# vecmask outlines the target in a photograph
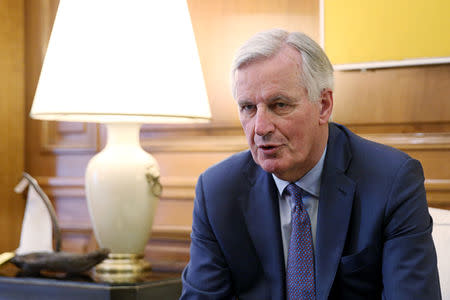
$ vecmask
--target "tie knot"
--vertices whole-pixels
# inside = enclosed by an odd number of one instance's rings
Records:
[[[294,183],[290,183],[286,188],[285,190],[287,194],[287,195],[291,196],[295,203],[301,206],[302,204],[302,200],[301,191],[303,190]]]

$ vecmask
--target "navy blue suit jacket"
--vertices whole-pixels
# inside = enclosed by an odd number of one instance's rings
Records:
[[[331,123],[329,127],[328,147],[321,179],[315,255],[316,287],[317,299],[440,299],[440,293],[435,250],[431,235],[432,221],[428,211],[425,193],[423,172],[420,163],[398,150],[363,139],[355,135],[343,126]],[[254,163],[250,152],[246,151],[235,155],[209,169],[200,176],[196,189],[191,240],[190,261],[182,274],[183,286],[182,299],[230,299],[236,297],[240,299],[286,299],[285,269],[280,224],[277,190],[271,174],[267,173]]]

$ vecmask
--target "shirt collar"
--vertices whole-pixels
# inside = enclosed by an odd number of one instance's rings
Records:
[[[312,169],[296,182],[297,185],[305,191],[314,196],[319,198],[320,190],[321,176],[323,168],[325,156],[326,155],[327,147],[325,147],[324,151],[320,159]],[[280,179],[273,174],[272,174],[280,196],[286,187],[290,182]]]

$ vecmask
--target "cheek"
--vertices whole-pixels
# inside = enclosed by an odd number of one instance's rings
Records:
[[[291,150],[295,152],[301,152],[305,151],[305,147],[309,144],[307,133],[305,132],[306,128],[305,129],[305,124],[298,124],[295,128],[291,128],[290,132],[286,132],[286,136],[287,136],[292,149]]]
[[[241,123],[244,133],[246,137],[249,142],[253,143],[254,130],[254,126],[253,126],[251,121],[247,120],[242,120],[241,118]]]
[[[311,128],[307,127],[307,124],[304,124],[304,130],[298,131],[293,134],[293,139],[291,139],[292,145],[294,150],[297,154],[298,156],[303,157],[309,153],[314,145],[315,142],[317,142],[315,136],[316,136],[313,128]]]

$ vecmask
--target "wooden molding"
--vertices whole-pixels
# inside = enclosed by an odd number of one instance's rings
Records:
[[[37,176],[36,179],[41,187],[46,188],[84,188],[84,178],[82,177],[66,177],[46,176]]]
[[[182,133],[197,132],[202,131],[211,133],[212,132],[242,132],[241,126],[239,123],[231,122],[214,122],[200,123],[178,124],[144,124],[140,130],[144,133],[152,134],[150,133],[160,132],[165,134],[170,133],[176,133],[174,134]]]
[[[191,226],[171,225],[153,225],[152,230],[151,239],[162,241],[181,240],[190,240]],[[61,231],[64,233],[74,233],[88,235],[92,234],[92,227],[90,223],[77,223],[73,222],[71,223],[68,222],[64,223],[60,223]]]
[[[425,179],[425,186],[427,193],[427,198],[428,202],[431,207],[435,207],[447,209],[450,209],[450,179]]]
[[[425,187],[427,191],[446,191],[450,193],[450,179],[426,179],[425,182]],[[450,199],[449,197],[449,201],[450,203]]]
[[[190,240],[191,226],[169,225],[155,225],[152,229],[152,239],[165,240],[169,239],[170,240]]]
[[[195,187],[197,178],[193,177],[178,177],[173,176],[169,177],[161,177],[161,183],[163,187],[162,196],[161,194],[162,199],[188,200],[194,199],[195,195]]]
[[[72,197],[83,198],[85,197],[84,182],[84,177],[55,177],[43,176],[39,176],[35,178],[39,184],[50,198],[59,197]]]
[[[78,123],[72,122],[64,125],[63,122],[57,122],[41,121],[41,152],[48,152],[61,155],[68,154],[95,154],[97,150],[97,129],[96,124]]]
[[[403,150],[450,150],[450,133],[390,133],[388,134],[365,134],[361,136],[367,139],[380,143],[388,145]]]
[[[219,135],[187,136],[183,136],[147,138],[143,140],[142,144],[145,149],[150,152],[238,152],[249,148],[245,136],[241,135],[217,136]],[[380,133],[376,134],[363,134],[361,136],[370,140],[397,148],[401,150],[450,150],[450,133],[385,133],[383,134]]]
[[[84,188],[84,178],[80,177],[54,177],[40,176],[36,178],[41,187],[47,192],[49,196],[68,197],[85,197]],[[170,176],[172,177],[163,177],[161,180],[165,192],[168,196],[162,196],[173,199],[185,199],[195,195],[195,187],[197,179],[198,178],[190,177]],[[425,179],[425,187],[427,191],[450,191],[450,179]]]
[[[92,234],[92,227],[90,223],[71,223],[59,222],[61,232],[66,233],[74,233],[79,234],[88,235]]]
[[[382,133],[400,133],[404,134],[417,133],[431,133],[450,132],[450,122],[419,122],[409,123],[405,122],[401,123],[378,123],[375,122],[371,123],[360,123],[356,124],[348,123],[342,123],[354,132],[359,134]]]
[[[144,149],[151,153],[154,152],[200,152],[204,153],[207,152],[228,152],[233,153],[242,151],[248,148],[248,145],[244,136],[243,135],[237,136],[218,136],[206,135],[204,136],[186,136],[170,137],[150,139],[143,140],[142,145]]]
[[[40,185],[50,197],[72,197],[85,198],[85,192],[84,187],[85,185],[83,177],[56,177],[40,176],[35,178]],[[163,186],[163,191],[161,199],[188,200],[192,200],[195,195],[195,187],[197,179],[196,177],[190,177],[171,176],[161,178],[161,182]]]

